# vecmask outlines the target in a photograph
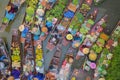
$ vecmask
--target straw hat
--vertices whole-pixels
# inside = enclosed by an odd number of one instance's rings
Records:
[[[21,33],[24,29],[24,25],[20,25],[19,28],[19,30]]]
[[[72,34],[67,34],[66,37],[67,40],[72,40],[73,38]]]
[[[33,80],[38,80],[38,78],[33,78]]]
[[[7,6],[6,9],[7,11],[11,10],[11,6]]]
[[[33,33],[37,32],[38,28],[34,27],[33,29],[32,27],[32,33]]]
[[[73,63],[73,58],[69,58],[69,63]]]
[[[89,48],[84,48],[83,51],[84,54],[88,54],[89,52]]]
[[[39,49],[43,48],[42,47],[40,44],[36,47]]]
[[[43,16],[44,14],[44,10],[42,9],[37,9],[36,13],[40,16]]]
[[[47,27],[42,27],[41,31],[42,29],[42,32],[47,32],[48,31]]]
[[[90,53],[89,55],[89,59],[93,61],[95,61],[97,57],[97,54],[93,53]]]
[[[9,76],[7,80],[15,80],[13,76],[10,76],[10,78]]]

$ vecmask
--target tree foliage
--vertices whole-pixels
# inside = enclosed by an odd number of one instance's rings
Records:
[[[113,51],[114,55],[110,65],[107,71],[108,74],[106,76],[106,80],[120,80],[120,44],[116,47],[115,47]]]

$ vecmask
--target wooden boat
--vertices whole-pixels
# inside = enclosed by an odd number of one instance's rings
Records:
[[[59,22],[57,18],[54,17],[54,15],[55,14],[47,14],[48,13],[51,11],[49,10],[43,5],[44,11],[45,12],[47,13],[45,14],[47,15],[43,15],[41,20],[42,20],[40,24],[38,25],[42,26],[40,28],[40,33],[41,31],[40,36],[40,40],[43,41],[47,38],[48,34],[49,36],[50,34],[54,29],[56,24]],[[57,5],[62,1],[58,2],[56,0],[55,5]],[[46,1],[41,1],[41,5],[42,4],[44,4],[42,3]],[[46,17],[46,20],[45,20],[42,18]],[[53,9],[55,8],[51,9],[51,10],[55,10]],[[49,16],[53,16],[52,18]],[[49,20],[49,18],[51,19],[53,20]],[[62,3],[65,4],[67,3]],[[48,15],[47,17],[45,16]],[[60,6],[60,5],[59,4],[59,6]],[[42,10],[42,12],[43,12],[43,11]],[[40,21],[39,20],[39,22],[40,22]]]
[[[70,22],[71,22],[74,15],[75,13],[79,10],[76,10],[80,7],[80,4],[81,6],[81,2],[77,5],[74,5],[71,1],[66,9],[65,8],[64,14],[64,17],[63,18],[57,26],[56,25],[55,32],[52,34],[55,34],[50,36],[52,36],[48,42],[47,46],[45,47],[49,50],[52,51],[58,43],[60,41],[64,35],[66,31],[69,26]],[[68,19],[67,15],[65,15],[66,14],[68,13],[66,12],[71,12],[72,15],[73,13],[73,16],[69,18]],[[54,40],[57,41],[54,45]],[[72,9],[71,7],[72,5]],[[78,8],[77,6],[78,6],[79,6]]]
[[[85,19],[84,23],[81,25],[81,28],[78,30],[78,34],[77,34],[74,36],[74,40],[73,40],[72,45],[75,48],[79,47],[80,44],[83,42],[84,39],[85,39],[85,35],[89,34],[89,33],[92,27],[92,28],[96,20],[96,17],[97,17],[98,11],[97,9],[94,9],[93,11],[91,11],[91,13],[88,15],[87,19]],[[77,44],[78,44],[78,45]],[[77,45],[77,46],[76,45]]]
[[[106,0],[94,0],[94,4],[97,5],[99,5],[105,1]]]
[[[3,39],[1,37],[0,40],[0,54],[1,52],[0,57],[0,74],[2,75],[0,75],[2,79],[3,79],[7,77],[8,74],[9,76],[8,70],[9,72],[10,67],[10,63],[11,63],[10,59],[10,55],[7,50],[6,45]]]
[[[83,49],[88,48],[90,48],[95,41],[96,41],[100,34],[100,31],[101,33],[103,29],[102,24],[106,22],[107,15],[106,15],[98,21],[93,27],[88,34],[87,36],[86,34],[86,37],[83,43],[80,45],[79,50],[77,54],[76,59],[79,59],[81,57],[79,56],[84,56]],[[87,43],[90,43],[88,46]],[[89,53],[88,51],[87,55]],[[93,33],[94,30],[94,35]],[[89,36],[89,34],[90,34],[90,35]]]
[[[27,33],[31,31],[32,29],[33,27],[34,29],[34,24],[33,23],[35,15],[35,11],[38,4],[39,3],[38,0],[29,0],[27,4],[27,6],[25,16],[23,22],[19,27],[19,31],[21,32],[21,36],[20,41],[21,43],[25,43],[25,41]]]
[[[57,0],[50,0],[46,1],[42,0],[41,2],[44,7],[46,7],[46,9],[50,10],[54,5],[55,4]]]
[[[58,72],[60,64],[60,60],[62,52],[61,49],[61,45],[58,45],[57,48],[56,52],[54,54],[52,59],[50,63],[50,64],[47,74],[46,72],[45,80],[49,80],[53,79],[56,80],[58,78],[56,76]]]
[[[83,16],[81,13],[76,13],[75,17],[74,18],[78,15],[80,16],[78,20],[75,21],[73,18],[73,22],[72,20],[70,27],[71,26],[68,30],[68,33],[67,31],[66,36],[69,34],[71,34],[73,38],[70,40],[69,40],[65,37],[63,40],[62,44],[65,46],[66,46],[71,42],[72,42],[72,46],[75,48],[79,47],[79,45],[83,42],[84,38],[84,37],[79,30],[80,30],[80,26],[83,25],[82,23],[84,22],[85,24],[84,19],[85,21],[90,20],[92,23],[92,21],[95,22],[98,11],[96,8],[93,12],[92,10],[89,15],[88,14],[88,18],[87,16],[85,20]],[[89,26],[90,26],[94,25],[90,23]],[[74,28],[73,26],[78,26]],[[85,25],[87,25],[86,23]],[[77,18],[78,18],[78,17],[77,16]],[[76,23],[77,22],[79,23]],[[83,27],[84,26],[82,26],[82,27]],[[88,31],[87,30],[87,32],[88,32]]]
[[[95,42],[96,42],[97,38],[101,35],[100,34],[103,30],[102,24],[105,22],[106,22],[107,15],[105,16],[98,21],[92,28],[89,33],[90,34],[87,34],[85,39],[83,43],[82,43],[76,57],[77,61],[78,59],[79,61],[80,57],[85,55],[88,56],[89,54],[90,52],[91,54],[90,50]],[[72,80],[72,78],[77,79],[75,80],[79,80],[80,71],[81,69],[84,73],[85,72],[90,70],[90,64],[94,64],[95,63],[91,63],[95,61],[90,62],[87,58],[87,57],[83,60],[85,61],[82,66],[82,68],[80,67],[79,69],[75,68],[74,68],[73,72],[71,76],[72,76],[71,79]],[[90,40],[91,44],[92,45],[86,45],[87,41],[88,43]],[[91,33],[94,31],[95,34]],[[84,50],[86,47],[86,51]],[[102,22],[101,23],[101,24],[98,23]],[[96,30],[95,28],[96,26]],[[82,69],[83,67],[83,71]],[[83,47],[85,48],[82,48]]]
[[[74,60],[74,55],[73,57],[74,49],[71,47],[70,47],[67,52],[66,56],[63,62],[58,75],[58,79],[63,80],[68,80],[70,74],[71,68],[71,66]]]
[[[81,8],[80,7],[80,11],[85,17],[87,15],[88,11],[90,11],[93,0],[84,0],[84,1]]]
[[[106,72],[106,68],[107,70],[109,66],[112,58],[114,55],[112,51],[118,44],[115,43],[119,41],[115,40],[119,38],[120,37],[115,36],[120,33],[120,21],[119,21],[116,26],[112,32],[110,37],[105,45],[105,46],[102,52],[101,53],[100,57],[99,55],[99,60],[98,58],[96,65],[97,63],[97,66],[94,72],[94,79],[99,78],[103,75],[103,76],[107,74],[102,73],[103,71]],[[102,70],[101,72],[99,69],[100,67]],[[101,67],[105,66],[104,67],[104,68]]]
[[[35,70],[35,56],[33,46],[32,34],[31,33],[27,33],[27,34],[24,47],[24,52],[22,66],[23,64],[23,76],[20,78],[23,79],[27,78],[27,79],[32,75]]]
[[[21,58],[22,60],[21,55],[20,43],[19,38],[20,40],[20,37],[17,29],[13,29],[12,33],[13,31],[12,35],[11,46],[11,65],[10,69],[11,73],[11,76],[9,76],[10,78],[12,76],[13,77],[15,78],[13,79],[20,79],[20,73],[22,70],[21,65],[22,67],[21,62]]]
[[[73,37],[72,44],[73,48],[78,48],[81,43],[82,43],[85,38],[85,35],[88,34],[91,28],[94,24],[96,19],[97,13],[98,12],[96,8],[95,10],[91,11],[89,15],[88,13],[88,16],[84,21],[84,23],[80,26],[82,27],[78,29],[75,35],[73,35],[74,39]],[[93,16],[95,18],[93,19],[92,17],[88,17],[90,16]]]
[[[2,20],[2,25],[0,27],[0,32],[4,32],[5,29],[11,21],[13,21],[21,6],[25,1],[26,0],[10,0],[7,6],[5,11],[5,15],[3,19]]]

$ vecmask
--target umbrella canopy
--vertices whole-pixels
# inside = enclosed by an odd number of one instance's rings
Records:
[[[90,63],[90,65],[91,69],[95,69],[96,68],[96,64],[94,63]]]
[[[93,53],[90,53],[89,55],[89,59],[93,61],[95,61],[97,57],[97,54]]]
[[[66,37],[67,40],[72,40],[73,38],[72,34],[67,34]]]
[[[89,48],[84,48],[83,51],[84,54],[88,54],[89,52]]]
[[[48,31],[47,27],[42,27],[41,31],[44,32],[44,33]]]
[[[24,29],[24,25],[20,25],[19,28],[19,30],[21,33]]]

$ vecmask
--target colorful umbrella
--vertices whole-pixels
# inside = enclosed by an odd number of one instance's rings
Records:
[[[90,65],[91,69],[95,69],[96,68],[96,64],[94,63],[90,63]]]
[[[73,38],[72,34],[67,34],[66,37],[67,40],[72,40]]]
[[[97,54],[93,53],[90,53],[89,55],[89,59],[93,61],[95,61],[97,57]]]
[[[48,31],[47,27],[42,27],[41,31],[44,32],[44,33]]]

